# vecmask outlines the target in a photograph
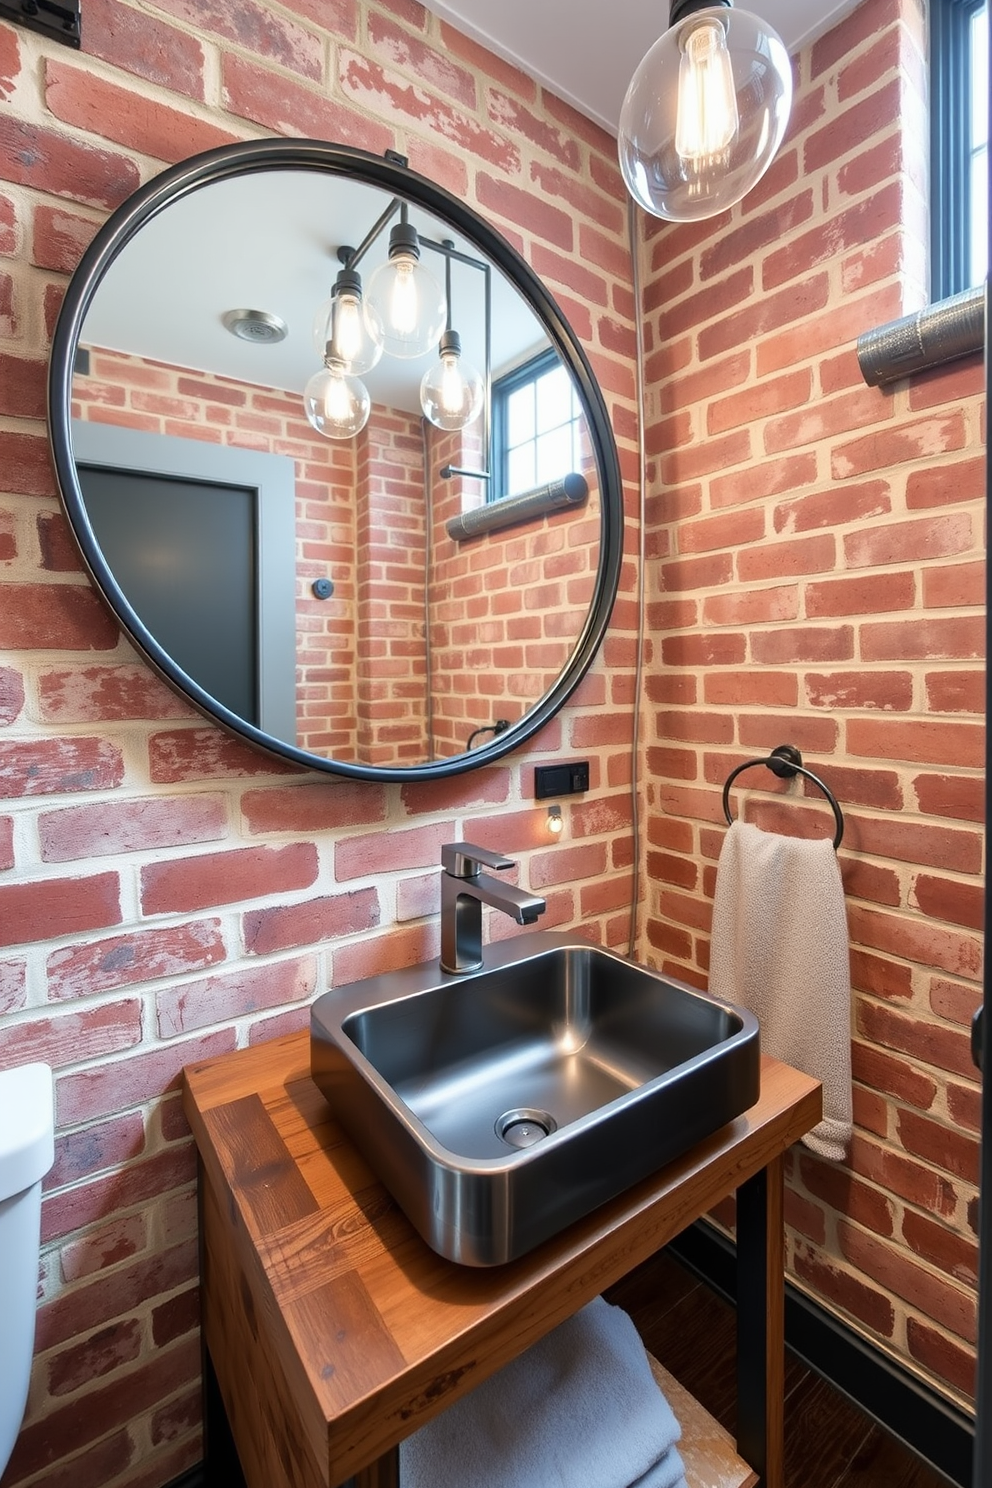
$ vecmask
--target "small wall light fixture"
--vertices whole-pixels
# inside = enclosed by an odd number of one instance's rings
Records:
[[[556,839],[563,832],[564,824],[560,805],[555,804],[548,807],[547,818],[547,824],[548,830]]]
[[[621,170],[630,194],[649,214],[672,221],[689,221],[715,216],[738,202],[762,177],[780,147],[787,126],[792,100],[792,71],[785,44],[771,26],[749,12],[733,9],[733,0],[671,0],[669,29],[650,49],[634,73],[621,110],[618,143]]]

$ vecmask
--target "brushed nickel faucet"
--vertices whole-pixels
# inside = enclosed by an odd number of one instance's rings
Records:
[[[458,842],[442,846],[441,913],[441,970],[457,974],[479,970],[483,966],[482,947],[482,903],[487,904],[509,915],[521,925],[534,924],[547,907],[545,899],[499,881],[481,871],[483,867],[498,871],[515,867],[513,860],[466,842]]]

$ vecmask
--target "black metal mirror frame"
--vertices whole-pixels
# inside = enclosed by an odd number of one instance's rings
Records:
[[[439,779],[486,765],[518,747],[551,720],[574,691],[590,665],[603,638],[617,592],[623,550],[623,501],[619,461],[605,403],[583,350],[556,303],[521,255],[460,199],[396,161],[353,148],[314,140],[265,139],[226,146],[195,156],[160,174],[129,198],[110,217],[85,252],[69,284],[54,333],[48,388],[49,432],[62,502],[91,577],[130,639],[165,680],[223,728],[260,749],[304,767],[360,779],[399,782]],[[573,378],[584,406],[600,484],[600,556],[594,593],[580,636],[557,682],[522,719],[478,749],[446,759],[403,767],[381,767],[321,757],[274,737],[233,713],[211,696],[173,661],[143,624],[116,581],[88,519],[73,456],[71,433],[71,399],[74,362],[85,315],[105,273],[124,247],[151,218],[188,193],[231,176],[277,169],[317,171],[360,179],[445,218],[508,276],[528,301]]]

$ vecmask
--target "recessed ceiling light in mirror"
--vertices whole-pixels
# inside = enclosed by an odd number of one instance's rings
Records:
[[[231,309],[223,314],[222,321],[226,329],[237,338],[255,344],[276,344],[283,341],[288,333],[288,326],[281,318],[268,312],[247,308]]]

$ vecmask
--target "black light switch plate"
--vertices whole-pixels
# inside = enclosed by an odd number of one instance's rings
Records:
[[[589,785],[589,761],[575,761],[566,763],[535,767],[535,799],[540,800],[588,791]]]

